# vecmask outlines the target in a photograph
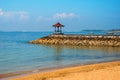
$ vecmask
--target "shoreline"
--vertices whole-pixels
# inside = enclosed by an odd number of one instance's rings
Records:
[[[86,63],[82,64],[77,64],[65,65],[57,67],[52,67],[40,68],[28,70],[19,71],[15,72],[6,73],[0,74],[0,80],[8,80],[12,78],[15,78],[25,76],[34,74],[39,73],[44,73],[53,71],[62,69],[75,67],[80,66],[92,65],[97,64],[105,63],[112,62],[120,61],[119,59],[117,60],[105,61],[91,62]]]
[[[19,71],[6,73],[0,74],[0,80],[3,79],[4,80],[5,79],[9,80],[7,79],[17,77],[29,75],[37,73],[47,72],[56,70],[60,69],[73,67],[80,66],[88,65],[95,64],[103,63],[107,62],[120,61],[118,60],[111,60],[113,61],[109,61],[95,62],[90,63],[92,62],[90,62],[82,64],[78,64],[66,65],[61,66],[57,67],[50,67],[46,68],[48,67],[44,68],[40,68],[28,70]]]
[[[119,71],[120,69],[120,61],[114,61],[110,62],[103,62],[92,64],[83,65],[75,66],[60,68],[49,71],[43,72],[32,73],[32,74],[15,77],[9,79],[12,80],[30,80],[28,79],[33,80],[43,80],[43,79],[47,80],[51,79],[49,80],[53,80],[53,78],[60,78],[74,73],[78,74],[82,74],[88,72],[100,70],[105,69],[105,70],[109,68],[112,68],[110,69],[117,67],[119,67]]]

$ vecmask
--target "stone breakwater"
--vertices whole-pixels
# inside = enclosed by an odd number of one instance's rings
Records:
[[[48,35],[50,36],[46,36],[32,41],[30,41],[30,43],[37,44],[44,44],[59,45],[66,45],[81,46],[99,46],[104,47],[102,46],[107,47],[120,47],[120,36],[115,36],[111,35],[113,36],[107,35]]]

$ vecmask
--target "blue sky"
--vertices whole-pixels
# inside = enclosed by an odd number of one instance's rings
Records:
[[[79,31],[85,29],[108,29],[120,29],[120,0],[0,0],[0,31],[53,31],[52,25],[56,23],[56,22],[60,22],[65,25],[64,30],[65,31]]]

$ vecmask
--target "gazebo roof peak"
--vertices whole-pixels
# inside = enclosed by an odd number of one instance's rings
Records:
[[[52,26],[55,27],[64,27],[64,25],[63,25],[59,22],[57,22],[57,23]]]

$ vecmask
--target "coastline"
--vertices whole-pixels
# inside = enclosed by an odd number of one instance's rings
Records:
[[[50,71],[46,72],[34,73],[29,75],[23,76],[16,78],[12,78],[9,80],[62,80],[60,79],[64,80],[68,80],[70,76],[71,78],[69,79],[73,80],[79,79],[80,77],[81,79],[82,80],[86,80],[81,78],[83,78],[87,78],[89,77],[84,75],[88,74],[87,75],[98,73],[100,75],[97,75],[99,78],[100,79],[97,79],[95,78],[97,80],[104,80],[100,78],[103,78],[105,77],[100,76],[103,74],[109,78],[105,79],[107,78],[104,79],[107,80],[119,80],[120,77],[119,76],[115,76],[117,73],[117,75],[119,74],[120,76],[120,61],[113,61],[111,62],[107,62],[99,63],[84,65],[70,67],[66,67],[61,69],[57,69]],[[90,75],[92,76],[88,76],[94,79],[94,77],[96,76],[94,75]],[[75,75],[74,77],[69,75]],[[114,76],[109,76],[110,75],[112,75]],[[114,72],[112,73],[109,72]],[[118,79],[116,78],[119,77]],[[116,79],[111,79],[114,78]],[[106,74],[104,74],[105,72]],[[109,74],[108,76],[108,72]]]

